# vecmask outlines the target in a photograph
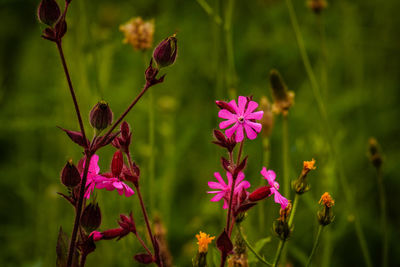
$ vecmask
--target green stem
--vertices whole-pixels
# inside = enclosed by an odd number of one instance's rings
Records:
[[[214,11],[208,3],[204,0],[196,0],[197,2],[209,16],[213,18],[215,23],[218,25],[220,25],[222,24],[222,20],[220,16],[214,12]]]
[[[288,224],[290,228],[293,225],[294,215],[296,211],[298,205],[299,199],[300,194],[299,196],[299,194],[295,194],[295,197],[293,203],[291,212],[289,217],[289,221]]]
[[[237,228],[241,237],[245,243],[246,245],[249,249],[256,257],[259,261],[268,266],[272,266],[272,264],[265,260],[263,256],[259,255],[257,252],[251,245],[244,236],[242,232],[241,225],[237,225],[239,226]]]
[[[377,168],[377,178],[379,194],[380,201],[381,215],[381,228],[383,232],[382,233],[382,267],[386,267],[388,263],[388,232],[387,221],[386,206],[385,191],[383,181],[383,177],[381,168]]]
[[[338,176],[346,198],[350,210],[352,210],[354,214],[356,231],[362,251],[365,262],[368,267],[373,267],[365,237],[361,227],[361,223],[359,218],[355,211],[354,205],[353,194],[349,186],[347,179],[344,174],[343,168],[337,153],[335,149],[332,132],[324,103],[321,94],[319,86],[306,51],[303,39],[292,2],[291,0],[286,0],[286,3],[292,25],[296,38],[302,60],[308,77],[310,81],[311,87],[324,123],[328,145],[333,156],[339,162],[335,162],[335,166],[338,171]]]
[[[237,93],[236,90],[236,75],[234,59],[233,39],[232,32],[232,19],[234,8],[235,0],[228,0],[225,10],[225,20],[224,25],[225,37],[226,53],[227,57],[226,61],[227,65],[227,75],[226,80],[228,88],[228,92],[231,99],[236,98]]]
[[[307,267],[311,266],[311,262],[317,248],[319,243],[321,232],[322,234],[323,226],[321,225],[319,225],[317,235],[314,242],[313,248],[307,262]]]
[[[285,241],[281,240],[280,240],[277,251],[275,257],[274,261],[272,265],[274,267],[276,267],[279,261],[280,257],[281,254],[285,243]]]
[[[290,184],[289,177],[289,166],[288,159],[289,155],[288,146],[289,141],[288,138],[288,117],[287,115],[283,115],[282,132],[282,139],[283,169],[283,189],[284,195],[286,198],[290,198],[290,194],[289,187],[290,189],[289,182]]]

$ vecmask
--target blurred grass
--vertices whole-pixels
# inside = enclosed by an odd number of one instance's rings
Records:
[[[156,19],[155,43],[177,30],[179,43],[179,57],[176,64],[168,69],[165,82],[152,88],[155,102],[155,166],[155,188],[144,188],[145,199],[153,189],[155,207],[167,225],[169,243],[177,266],[188,266],[195,247],[194,234],[201,230],[216,236],[221,230],[224,220],[220,205],[208,201],[207,182],[215,171],[222,171],[218,161],[222,151],[210,143],[212,129],[218,126],[214,99],[228,99],[228,90],[216,80],[225,71],[220,64],[223,40],[218,29],[196,1],[101,1],[93,2],[73,1],[68,16],[68,33],[64,41],[65,53],[84,119],[95,102],[101,99],[108,101],[115,114],[120,114],[129,102],[139,91],[144,81],[142,55],[123,43],[117,26],[134,16]],[[71,233],[73,211],[66,202],[54,193],[64,190],[59,183],[59,173],[66,159],[72,157],[76,162],[81,156],[81,150],[72,144],[55,126],[78,129],[60,62],[54,44],[39,38],[43,27],[36,21],[35,12],[38,2],[30,0],[1,0],[0,5],[0,112],[0,197],[0,266],[53,266],[55,261],[55,244],[59,226]],[[327,87],[323,91],[338,150],[362,223],[374,265],[379,267],[381,247],[379,223],[379,205],[374,171],[366,156],[368,137],[375,136],[381,144],[384,154],[384,181],[387,193],[390,238],[389,267],[400,261],[399,230],[400,218],[397,205],[400,201],[398,161],[400,157],[399,125],[400,39],[398,32],[400,3],[394,0],[378,3],[372,0],[360,1],[329,1],[328,9],[322,14],[325,27]],[[295,232],[289,243],[288,259],[298,265],[309,255],[317,226],[314,216],[320,195],[329,189],[337,204],[335,208],[336,220],[324,233],[322,242],[314,262],[319,266],[359,266],[364,264],[352,222],[353,211],[349,210],[328,150],[323,127],[299,53],[284,1],[272,0],[236,1],[233,16],[233,39],[238,95],[253,94],[256,99],[269,94],[267,75],[271,68],[278,68],[291,90],[296,92],[295,105],[289,115],[289,141],[291,180],[297,176],[303,160],[317,159],[317,170],[309,176],[313,189],[301,198],[295,220]],[[140,247],[132,236],[117,242],[99,242],[95,253],[88,257],[87,265],[117,266],[132,266],[132,256]],[[132,155],[141,167],[144,184],[148,173],[148,99],[145,95],[127,119],[134,129]],[[308,52],[318,79],[323,71],[318,23],[315,15],[307,9],[304,1],[294,1],[295,7]],[[126,200],[114,192],[97,192],[103,215],[102,229],[115,227],[118,214],[133,210],[138,226],[142,222],[136,196]],[[250,241],[271,235],[272,220],[277,216],[277,207],[268,199],[264,231],[260,234],[256,210],[252,210],[243,225]],[[246,144],[245,152],[250,155],[246,176],[253,185],[258,185],[262,160],[262,142],[260,138]],[[282,178],[281,151],[281,120],[277,119],[271,138],[271,152],[270,167]],[[108,170],[113,149],[107,148],[99,152],[101,171]],[[275,254],[277,239],[264,247],[263,254],[270,259]],[[226,1],[220,1],[221,11]]]

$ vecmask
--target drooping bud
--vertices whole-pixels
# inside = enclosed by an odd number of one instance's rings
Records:
[[[271,195],[271,187],[269,186],[262,186],[253,191],[249,196],[249,200],[255,202],[266,198]]]
[[[292,229],[288,222],[291,211],[292,206],[290,202],[289,203],[285,209],[280,209],[280,217],[276,220],[274,221],[273,225],[273,229],[274,231],[281,240],[285,241],[290,235],[292,231]]]
[[[272,111],[272,107],[267,97],[266,98],[265,96],[261,98],[260,103],[260,108],[263,112],[264,110],[263,116],[260,122],[262,125],[262,130],[261,134],[265,137],[269,137],[271,134],[274,124],[274,116]]]
[[[370,160],[374,167],[378,169],[381,167],[382,163],[382,157],[379,151],[379,146],[377,141],[375,138],[371,137],[369,140],[369,156]]]
[[[111,169],[112,173],[115,177],[119,177],[123,168],[123,155],[121,151],[119,150],[118,150],[114,153],[111,164]]]
[[[90,204],[86,206],[82,213],[81,218],[81,226],[89,233],[97,229],[101,224],[101,220],[102,216],[101,215],[101,211],[98,205],[98,203],[90,203]]]
[[[165,67],[170,65],[174,63],[176,59],[177,53],[177,44],[176,33],[171,36],[166,38],[158,44],[153,53],[153,57],[159,69],[160,68]]]
[[[289,108],[293,105],[294,101],[294,92],[290,91],[289,92],[285,83],[277,70],[271,70],[270,75],[270,85],[272,92],[274,100],[273,108],[274,112],[279,113],[277,114],[282,113],[283,115],[287,115],[288,113]]]
[[[332,213],[332,209],[331,209],[335,203],[335,202],[327,191],[321,197],[319,203],[323,205],[323,209],[319,211],[318,210],[317,216],[319,223],[323,226],[325,226],[329,224],[334,220],[334,216]]]
[[[113,114],[110,108],[106,102],[104,101],[100,101],[93,107],[90,113],[90,123],[92,127],[99,131],[101,131],[105,129],[109,126],[110,126],[113,120]]]
[[[80,183],[81,179],[81,177],[78,170],[74,164],[73,164],[71,158],[66,164],[63,169],[61,175],[61,180],[62,184],[68,187],[70,187],[72,188],[76,186]]]
[[[61,14],[60,9],[56,1],[54,0],[42,0],[39,5],[38,9],[37,10],[37,15],[40,22],[45,24],[49,26],[52,26],[59,19]]]

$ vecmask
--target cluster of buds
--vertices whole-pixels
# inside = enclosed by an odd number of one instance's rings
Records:
[[[39,5],[37,12],[37,17],[40,22],[49,26],[44,29],[42,37],[51,41],[57,42],[61,42],[61,39],[65,34],[67,30],[67,25],[65,19],[66,12],[70,1],[66,1],[66,8],[62,14],[59,6],[55,0],[42,0]]]
[[[315,160],[313,159],[310,161],[304,161],[303,164],[303,168],[300,175],[296,180],[292,181],[292,187],[296,194],[302,194],[310,190],[310,186],[307,181],[307,176],[310,171],[316,169],[315,164]]]
[[[207,266],[207,260],[208,246],[212,241],[215,237],[200,231],[200,233],[195,235],[198,241],[197,243],[198,245],[198,250],[195,257],[192,259],[192,263],[194,267],[203,267]]]
[[[307,2],[307,6],[316,14],[320,14],[327,6],[327,2],[324,0],[308,0]]]
[[[317,215],[318,221],[322,226],[325,226],[329,224],[334,220],[334,216],[332,213],[332,208],[335,203],[335,202],[327,191],[321,197],[320,201],[318,202],[323,206],[322,210],[318,211]]]
[[[215,144],[222,147],[227,149],[229,151],[227,152],[232,152],[237,143],[236,144],[235,138],[235,134],[234,134],[229,138],[228,138],[220,131],[215,129],[213,132],[213,134],[216,140],[212,142]]]
[[[136,18],[131,18],[128,22],[124,24],[119,27],[120,31],[123,32],[125,39],[122,41],[131,45],[135,50],[146,51],[152,47],[154,31],[154,21],[152,20],[148,21],[144,21],[140,16]]]
[[[376,169],[378,169],[381,167],[382,163],[382,158],[381,154],[379,150],[379,145],[376,139],[371,137],[369,140],[369,158],[371,162]]]
[[[285,209],[280,209],[280,217],[276,220],[274,221],[273,225],[273,229],[274,231],[280,239],[284,241],[288,239],[292,231],[292,229],[290,225],[289,224],[289,219],[292,207],[291,203],[289,201],[289,203]]]
[[[278,114],[282,113],[285,117],[288,113],[289,109],[294,103],[294,92],[288,90],[286,84],[277,70],[271,70],[270,75],[270,85],[272,92],[272,93],[274,100],[273,106],[272,108],[274,112]]]
[[[116,148],[121,150],[126,153],[129,151],[129,148],[131,141],[132,132],[131,132],[129,124],[125,121],[121,123],[120,127],[121,135],[117,137],[112,141],[112,145]]]
[[[130,213],[129,216],[122,214],[120,215],[120,219],[118,223],[120,227],[103,231],[104,232],[93,231],[90,235],[93,239],[96,242],[102,240],[108,240],[117,238],[117,240],[118,240],[124,237],[130,233],[132,233],[136,235],[136,226],[133,217],[132,213]]]

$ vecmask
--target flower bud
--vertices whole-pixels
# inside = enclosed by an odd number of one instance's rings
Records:
[[[379,147],[378,143],[376,139],[371,137],[369,140],[369,156],[370,160],[374,167],[378,169],[382,164],[382,157],[379,151]]]
[[[270,186],[263,186],[258,188],[249,195],[249,200],[254,202],[257,201],[264,199],[269,196],[271,195],[271,193]]]
[[[332,213],[332,208],[335,202],[327,191],[321,197],[319,203],[323,205],[323,209],[317,212],[317,218],[319,222],[322,226],[325,226],[329,224],[334,220],[334,216]]]
[[[99,131],[101,131],[110,126],[113,120],[113,114],[107,103],[104,101],[100,101],[93,107],[90,113],[90,122],[91,126]]]
[[[101,224],[101,211],[97,203],[93,204],[94,203],[91,203],[87,206],[86,206],[82,213],[81,218],[81,224],[82,226],[88,233],[93,231],[97,229]]]
[[[291,212],[292,206],[290,201],[285,209],[280,209],[280,217],[276,220],[274,221],[273,225],[273,229],[280,239],[284,241],[285,240],[290,236],[292,231],[292,227],[289,224],[289,217]]]
[[[177,40],[175,36],[177,36],[175,34],[169,37],[168,37],[158,44],[153,53],[153,57],[159,69],[160,68],[165,67],[171,65],[175,62],[177,54]]]
[[[307,2],[307,6],[316,14],[320,14],[327,6],[327,2],[324,0],[308,0]]]
[[[40,22],[45,24],[49,26],[52,26],[59,18],[61,14],[60,9],[56,1],[54,0],[42,0],[39,5],[37,12],[37,15]]]
[[[274,100],[273,109],[277,114],[282,113],[283,115],[287,115],[289,108],[293,105],[294,101],[294,92],[290,91],[288,91],[287,87],[284,81],[277,70],[271,70],[270,75],[270,85],[272,92]]]
[[[72,187],[71,188],[76,186],[80,183],[81,179],[81,177],[78,170],[74,164],[73,164],[71,158],[66,164],[63,169],[61,175],[61,180],[62,184],[68,187]]]
[[[111,169],[112,173],[115,177],[119,177],[121,173],[123,166],[123,155],[121,151],[119,150],[118,150],[114,153],[113,158],[111,164]]]
[[[304,161],[303,163],[303,167],[302,171],[300,175],[296,180],[292,181],[292,187],[295,192],[300,195],[308,191],[309,191],[310,187],[306,179],[309,172],[316,169],[315,164],[315,160],[313,159],[310,161]]]

